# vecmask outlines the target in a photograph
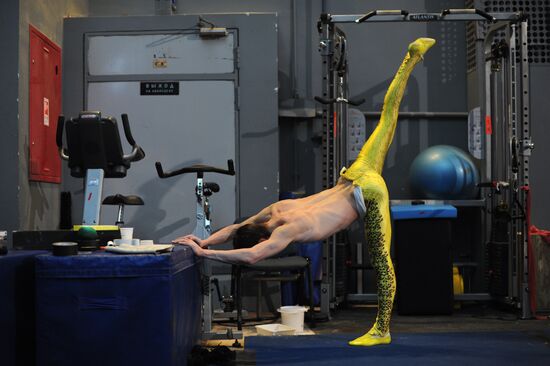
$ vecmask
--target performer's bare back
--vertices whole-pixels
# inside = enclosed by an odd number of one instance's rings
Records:
[[[309,242],[323,239],[346,228],[359,217],[354,201],[354,188],[351,182],[342,179],[336,186],[313,195],[304,198],[279,201],[270,206],[261,220],[271,232],[283,225],[295,233],[295,242]]]

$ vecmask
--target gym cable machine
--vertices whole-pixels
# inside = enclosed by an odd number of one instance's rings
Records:
[[[480,245],[488,256],[498,258],[500,271],[498,278],[489,279],[489,293],[479,298],[502,300],[520,310],[522,318],[529,318],[532,314],[529,301],[528,229],[526,225],[525,204],[529,187],[529,159],[533,146],[530,135],[529,96],[529,75],[527,27],[527,19],[521,12],[505,13],[492,13],[477,9],[446,9],[438,13],[411,13],[405,10],[374,10],[362,15],[335,15],[322,13],[318,22],[320,52],[322,59],[322,96],[314,98],[322,105],[323,135],[322,139],[323,159],[323,188],[328,188],[336,184],[340,169],[352,159],[348,137],[348,104],[359,105],[362,101],[348,97],[346,49],[346,36],[338,24],[352,23],[356,24],[380,22],[474,22],[478,24],[475,40],[475,45],[479,98],[479,118],[474,122],[481,133],[478,148],[481,152],[481,185],[488,188],[481,191],[482,212],[481,221],[483,226]],[[345,236],[340,233],[326,240],[323,250],[323,258],[321,292],[321,314],[330,318],[330,311],[345,299],[345,288],[342,284],[345,273],[343,249]],[[433,117],[436,113],[411,112],[411,117]],[[362,112],[371,118],[373,113]],[[505,285],[498,286],[499,281]]]

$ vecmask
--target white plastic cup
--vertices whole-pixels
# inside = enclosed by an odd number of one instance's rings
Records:
[[[125,228],[120,228],[121,239],[130,240],[130,242],[133,237],[133,228],[131,227],[123,227]]]
[[[297,333],[304,332],[304,314],[309,308],[302,306],[281,306],[278,310],[281,314],[282,324],[291,327],[295,329]]]

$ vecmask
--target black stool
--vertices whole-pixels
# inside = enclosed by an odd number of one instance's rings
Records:
[[[102,202],[102,204],[107,205],[118,205],[119,207],[118,211],[117,220],[115,224],[120,226],[124,225],[123,217],[124,213],[124,205],[144,205],[142,198],[136,195],[129,195],[125,196],[120,194],[115,194],[117,195],[106,196]]]
[[[308,284],[309,308],[308,313],[310,314],[311,324],[314,327],[314,319],[313,314],[314,310],[313,287],[313,283],[310,266],[310,262],[308,258],[299,256],[284,257],[267,259],[251,265],[233,265],[233,271],[237,312],[237,322],[238,330],[242,330],[242,305],[241,282],[243,272],[260,272],[253,278],[258,281],[257,306],[257,316],[259,318],[261,297],[261,283],[268,281],[277,281],[281,282],[290,281],[295,281],[301,278],[305,278]],[[290,274],[284,273],[293,271],[298,273]]]

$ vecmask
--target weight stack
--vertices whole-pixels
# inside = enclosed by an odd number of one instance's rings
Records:
[[[494,296],[508,296],[508,259],[509,243],[505,242],[497,242],[493,241],[488,243],[489,271],[488,269],[489,279],[489,293]]]

